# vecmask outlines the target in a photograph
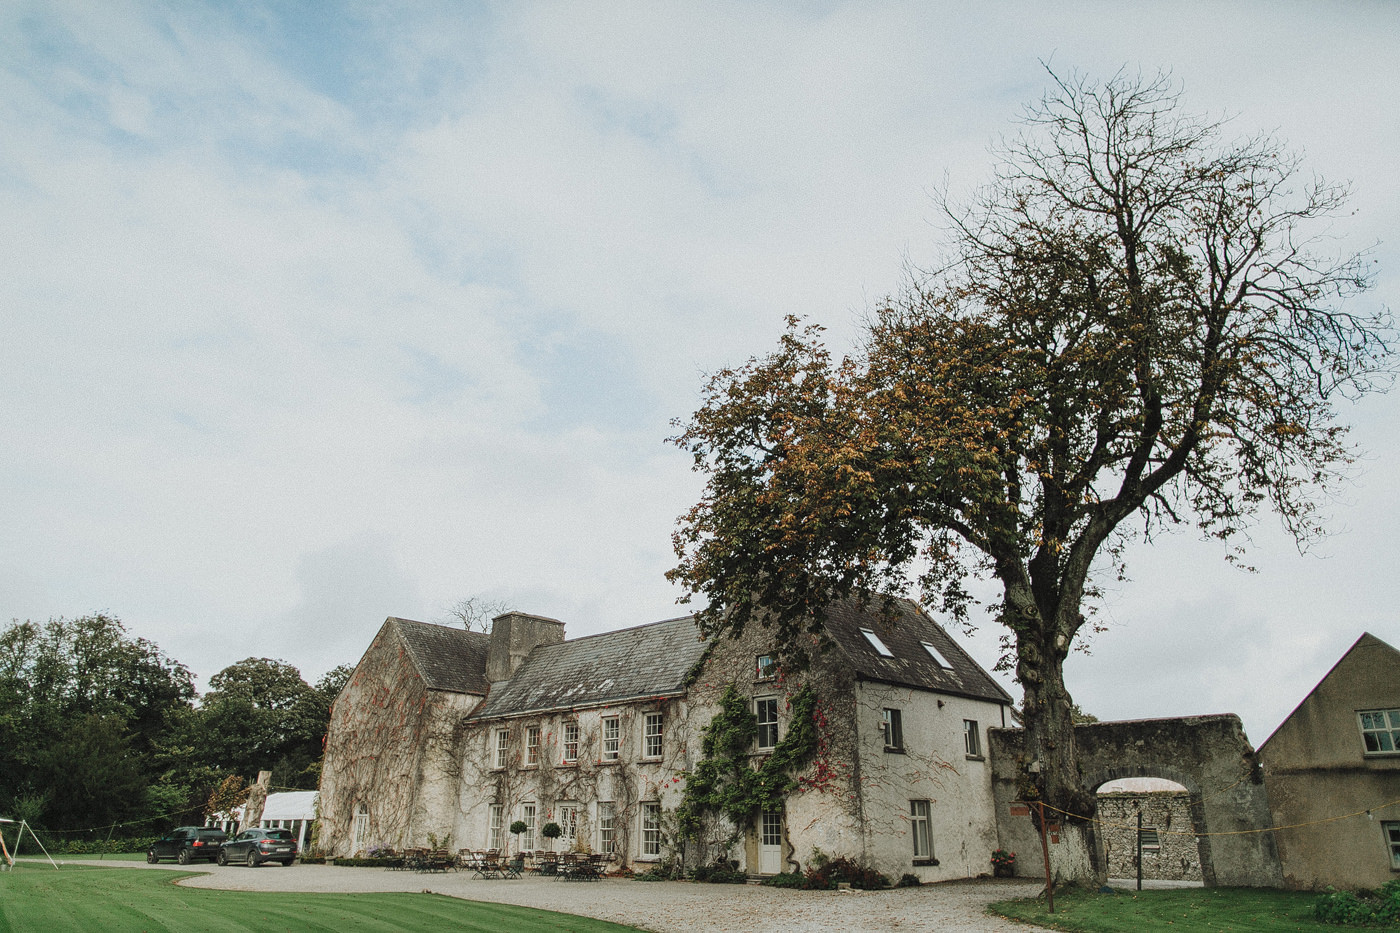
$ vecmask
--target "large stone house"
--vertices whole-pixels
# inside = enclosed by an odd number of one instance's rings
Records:
[[[321,788],[320,848],[333,855],[350,855],[378,845],[402,847],[449,839],[453,848],[578,849],[613,852],[620,864],[638,867],[682,855],[689,866],[730,857],[753,875],[791,871],[808,864],[816,852],[852,858],[896,878],[908,872],[928,881],[986,874],[998,837],[985,730],[1006,725],[1010,698],[940,626],[910,600],[833,605],[823,620],[825,639],[813,642],[812,663],[802,671],[784,671],[762,627],[734,639],[703,640],[691,616],[567,641],[560,621],[512,612],[495,619],[489,635],[392,618],[385,622],[333,707]],[[683,841],[676,825],[689,774],[707,758],[703,737],[717,714],[738,708],[750,731],[737,765],[761,772],[797,749],[802,753],[782,797],[735,819],[711,813]],[[546,822],[561,827],[561,839],[542,838]],[[517,836],[508,830],[518,820],[527,828]]]
[[[1369,633],[1363,634],[1270,737],[1258,748],[1285,882],[1291,887],[1316,888],[1330,885],[1342,888],[1373,887],[1400,877],[1400,651]]]

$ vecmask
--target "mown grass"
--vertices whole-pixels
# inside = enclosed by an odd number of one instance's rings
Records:
[[[634,933],[635,928],[587,918],[513,906],[473,902],[437,895],[398,893],[354,894],[258,893],[181,888],[171,883],[188,873],[69,865],[57,871],[47,864],[21,862],[13,871],[0,873],[0,933],[80,931],[200,933],[287,931],[442,933],[446,930],[495,933]]]
[[[1317,894],[1264,889],[1192,888],[1167,890],[1121,891],[1112,895],[1073,890],[1056,891],[1054,915],[1049,913],[1043,900],[1028,899],[998,902],[991,905],[993,913],[1055,929],[1077,933],[1147,933],[1151,931],[1231,931],[1235,933],[1269,933],[1275,931],[1329,931],[1335,933],[1343,928],[1314,921],[1313,907]]]

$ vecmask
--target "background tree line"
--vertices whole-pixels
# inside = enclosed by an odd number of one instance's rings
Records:
[[[198,696],[190,670],[146,639],[132,637],[116,617],[100,613],[75,619],[56,619],[41,623],[12,621],[0,635],[0,814],[58,834],[118,826],[117,835],[157,831],[175,823],[202,822],[202,809],[213,791],[230,775],[252,779],[260,769],[272,769],[274,787],[316,789],[330,705],[354,668],[341,665],[310,686],[295,667],[283,661],[249,657],[211,676],[209,692]]]

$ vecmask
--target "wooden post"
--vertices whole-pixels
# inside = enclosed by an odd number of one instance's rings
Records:
[[[1038,808],[1043,857],[1044,861],[1048,909],[1049,913],[1054,913],[1053,888],[1053,883],[1048,846],[1045,813],[1043,801],[1035,801]]]
[[[1139,808],[1137,814],[1136,854],[1137,870],[1137,890],[1142,891],[1143,869],[1142,863],[1143,845],[1142,822],[1142,815],[1139,802]]]

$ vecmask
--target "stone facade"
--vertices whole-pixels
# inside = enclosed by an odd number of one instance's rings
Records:
[[[1141,814],[1145,837],[1142,853],[1142,878],[1146,880],[1203,881],[1199,853],[1191,812],[1191,795],[1186,792],[1159,791],[1148,793],[1099,793],[1098,798],[1098,817],[1101,829],[1100,838],[1105,851],[1109,878],[1132,879],[1137,877],[1138,815]]]
[[[1400,877],[1400,745],[1400,651],[1368,633],[1362,636],[1259,749],[1286,882],[1292,888],[1371,888]]]
[[[800,870],[818,853],[846,856],[896,878],[909,872],[928,882],[986,874],[997,842],[986,729],[1004,724],[1010,699],[943,630],[911,602],[837,607],[827,613],[825,646],[808,669],[791,673],[759,659],[776,657],[765,630],[757,626],[740,638],[706,642],[688,618],[573,640],[539,617],[507,618],[489,637],[396,620],[387,622],[334,707],[322,789],[323,850],[345,856],[377,843],[401,848],[450,835],[452,847],[613,851],[621,865],[639,866],[682,856],[690,867],[729,857],[753,875]],[[816,689],[818,747],[779,809],[735,825],[712,819],[699,839],[682,844],[673,824],[688,773],[698,764],[703,734],[720,707],[720,696],[732,686],[768,728],[751,752],[749,763],[758,767],[792,727],[792,700],[806,684]],[[444,665],[421,657],[447,651],[481,672],[449,684]],[[540,833],[546,822],[559,823],[565,836],[550,843]],[[508,832],[516,819],[529,826],[518,838]]]

